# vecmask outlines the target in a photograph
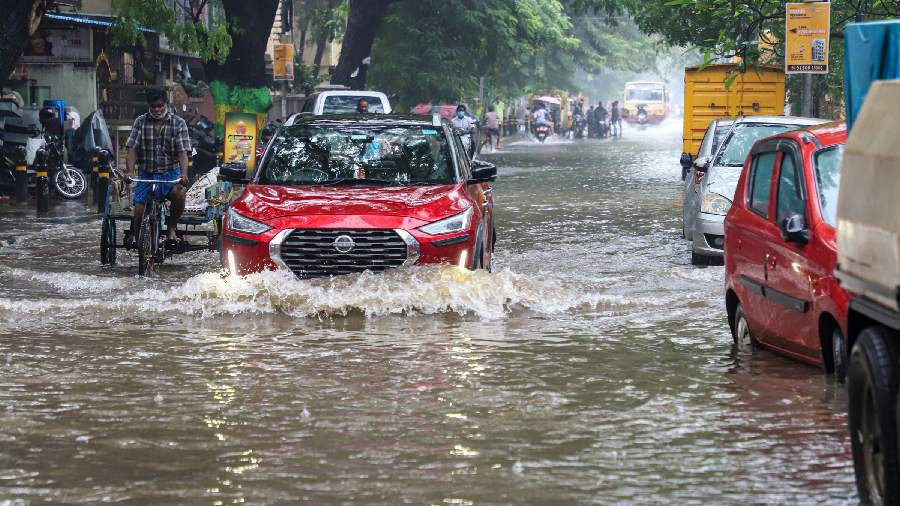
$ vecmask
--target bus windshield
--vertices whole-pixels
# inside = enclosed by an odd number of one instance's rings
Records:
[[[643,86],[639,87],[631,87],[626,90],[626,100],[629,101],[654,102],[663,102],[663,90],[661,87],[651,86]]]

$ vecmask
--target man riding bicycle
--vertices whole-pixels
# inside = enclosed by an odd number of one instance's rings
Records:
[[[186,122],[181,118],[167,110],[167,97],[165,91],[160,89],[152,89],[147,93],[148,113],[137,116],[126,144],[127,151],[126,162],[126,177],[130,180],[135,171],[135,164],[138,163],[140,169],[137,178],[142,180],[171,181],[178,180],[177,183],[160,183],[156,185],[158,196],[167,198],[171,203],[167,223],[167,241],[178,242],[176,231],[178,221],[185,207],[186,189],[189,183],[188,174],[188,154],[191,149],[189,134]],[[136,241],[145,206],[151,197],[151,183],[137,182],[134,188],[134,213],[130,241]]]

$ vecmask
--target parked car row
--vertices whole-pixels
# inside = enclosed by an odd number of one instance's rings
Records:
[[[725,299],[728,322],[736,349],[742,353],[763,347],[820,368],[848,387],[848,422],[860,501],[866,504],[900,504],[900,252],[900,229],[896,218],[899,214],[900,148],[896,141],[900,133],[895,120],[900,111],[900,80],[873,85],[852,136],[848,137],[847,123],[795,118],[758,117],[713,121],[685,183],[685,236],[694,240],[693,253],[708,254],[717,245],[725,264]],[[697,214],[691,223],[687,217],[692,210]],[[717,143],[720,129],[728,131]]]

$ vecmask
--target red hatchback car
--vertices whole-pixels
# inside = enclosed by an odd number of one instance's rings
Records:
[[[232,203],[223,221],[222,248],[223,263],[241,274],[283,268],[302,278],[345,274],[425,263],[448,263],[472,269],[491,267],[494,241],[493,198],[489,183],[496,178],[496,168],[487,162],[469,160],[459,138],[445,119],[405,116],[303,116],[280,129],[272,139],[252,179],[247,180],[244,165],[222,167],[222,179],[247,184],[242,194]]]
[[[760,345],[805,362],[823,366],[826,373],[836,373],[841,379],[846,369],[846,317],[848,295],[839,285],[834,275],[837,257],[836,240],[836,211],[841,159],[847,136],[845,123],[830,123],[786,132],[760,140],[755,144],[746,161],[736,190],[733,204],[725,219],[726,308],[734,341],[740,350]]]

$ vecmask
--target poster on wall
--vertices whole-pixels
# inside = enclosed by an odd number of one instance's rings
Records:
[[[41,27],[30,37],[23,54],[22,61],[28,63],[53,62],[92,62],[90,38],[92,33],[88,28],[47,28]]]
[[[785,70],[786,74],[821,73],[828,73],[829,40],[830,34],[830,2],[809,2],[805,3],[786,3],[786,31]]]
[[[224,162],[228,163],[245,162],[249,174],[255,171],[257,130],[257,117],[256,113],[228,112],[225,115],[225,139]]]

